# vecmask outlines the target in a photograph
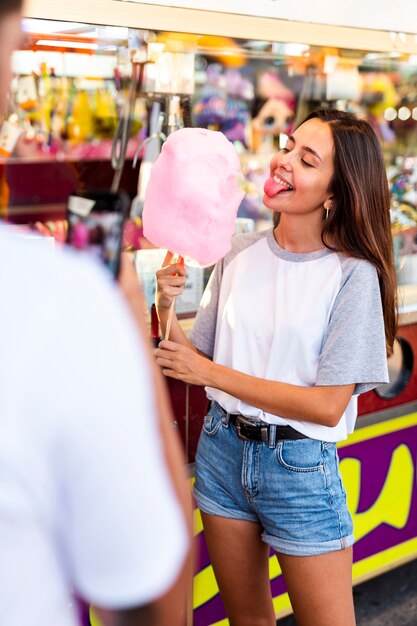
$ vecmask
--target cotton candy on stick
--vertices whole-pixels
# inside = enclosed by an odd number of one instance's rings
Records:
[[[192,259],[202,266],[210,266],[222,258],[231,249],[231,239],[234,233],[237,211],[244,194],[239,184],[242,178],[239,159],[234,147],[222,133],[198,128],[185,128],[172,133],[164,144],[160,154],[152,169],[144,200],[143,225],[145,237],[158,246],[179,254],[187,260]]]
[[[231,239],[234,233],[237,211],[244,194],[239,185],[243,178],[240,167],[239,159],[233,146],[222,133],[199,128],[185,128],[172,133],[163,146],[160,154],[152,169],[144,200],[143,225],[145,237],[156,245],[186,258],[189,263],[195,261],[202,266],[210,266],[222,258],[231,249]],[[170,306],[165,338],[169,337],[175,299]]]

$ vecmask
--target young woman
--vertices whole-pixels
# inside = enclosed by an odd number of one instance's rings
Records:
[[[274,212],[274,228],[264,232],[234,237],[233,248],[215,268],[203,298],[190,339],[185,337],[175,319],[169,341],[162,342],[156,356],[165,375],[205,387],[212,406],[205,421],[197,452],[195,494],[202,514],[209,553],[231,626],[274,626],[275,621],[268,576],[269,548],[275,549],[299,626],[352,626],[355,622],[351,584],[353,529],[338,468],[336,442],[344,439],[354,430],[358,395],[388,381],[386,355],[391,353],[396,330],[396,290],[389,213],[389,193],[382,154],[376,135],[369,124],[346,112],[323,110],[311,113],[288,140],[286,147],[272,159],[263,203]],[[181,293],[185,280],[184,268],[176,264],[159,270],[157,306],[163,332],[172,297]]]

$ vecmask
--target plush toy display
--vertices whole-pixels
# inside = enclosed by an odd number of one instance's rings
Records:
[[[293,93],[283,82],[277,72],[267,71],[261,74],[258,79],[258,97],[254,100],[252,112],[252,152],[272,152],[278,138],[281,133],[290,132],[294,120],[295,98]]]

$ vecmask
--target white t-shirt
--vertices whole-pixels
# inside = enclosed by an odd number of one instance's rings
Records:
[[[380,292],[376,270],[369,262],[334,253],[326,248],[314,252],[302,254],[289,252],[280,247],[271,229],[264,232],[235,236],[231,250],[215,268],[203,297],[190,338],[198,349],[211,356],[215,362],[259,378],[302,386],[341,385],[355,383],[355,391],[344,414],[336,427],[328,427],[271,414],[250,405],[218,389],[207,388],[208,398],[217,401],[226,411],[274,424],[289,425],[309,437],[327,441],[340,441],[353,431],[357,414],[357,395],[388,381],[384,325]]]
[[[77,619],[71,590],[86,600],[105,607],[119,609],[146,604],[162,594],[175,581],[186,555],[187,539],[184,521],[164,461],[148,364],[128,310],[113,283],[97,265],[74,255],[33,249],[1,229],[0,238],[0,624],[6,626],[75,626]]]

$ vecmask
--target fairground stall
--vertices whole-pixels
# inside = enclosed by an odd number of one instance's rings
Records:
[[[150,332],[156,342],[160,334],[154,308],[155,271],[161,264],[165,252],[154,248],[143,236],[141,222],[144,194],[150,170],[168,133],[184,126],[198,126],[222,131],[237,149],[244,174],[246,195],[239,209],[236,232],[268,228],[272,217],[262,204],[262,189],[271,156],[298,121],[317,106],[331,106],[351,111],[371,121],[383,146],[392,199],[392,219],[400,308],[400,326],[390,366],[390,383],[360,397],[360,412],[356,432],[339,446],[340,465],[355,526],[354,583],[361,582],[417,556],[417,371],[414,360],[417,354],[417,34],[417,12],[411,1],[381,11],[380,2],[350,3],[349,18],[325,2],[326,8],[302,1],[285,9],[272,0],[221,1],[203,2],[141,3],[118,0],[61,1],[31,0],[26,4],[23,46],[13,57],[13,80],[9,111],[2,124],[0,139],[0,214],[10,222],[29,225],[59,241],[65,239],[66,198],[77,188],[124,189],[133,203],[124,236],[124,248],[132,253],[146,295]],[[189,624],[204,626],[227,624],[205,544],[199,510],[195,511],[197,563]],[[207,404],[204,389],[170,381],[170,393],[192,476],[194,455]],[[190,267],[184,296],[178,299],[177,310],[185,331],[190,328],[210,270]],[[277,619],[292,610],[277,561],[271,553],[270,576]]]

